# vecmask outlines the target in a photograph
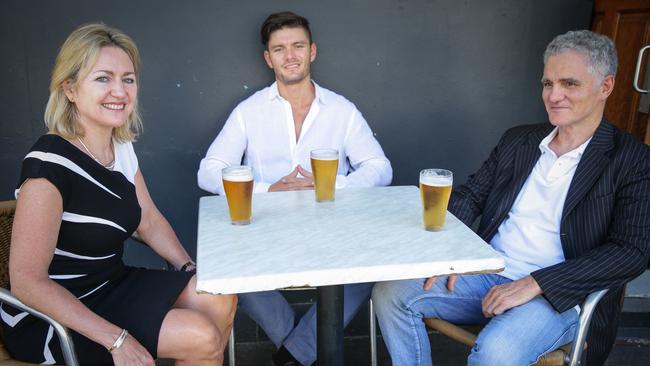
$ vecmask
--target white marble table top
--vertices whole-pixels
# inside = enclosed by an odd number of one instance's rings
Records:
[[[230,224],[225,196],[201,197],[199,211],[197,261],[197,291],[219,294],[251,292],[294,286],[318,286],[429,277],[435,275],[481,272],[499,272],[504,266],[504,259],[478,236],[451,214],[447,214],[446,225],[441,232],[427,232],[422,227],[420,195],[415,185],[337,190],[335,202],[315,203],[314,191],[298,191],[254,194],[253,199],[253,217],[251,225],[235,226]]]

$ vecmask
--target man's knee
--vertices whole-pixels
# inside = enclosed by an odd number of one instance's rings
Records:
[[[518,341],[520,337],[504,334],[500,336],[479,337],[476,343],[472,349],[471,353],[468,359],[468,365],[499,365],[506,366],[510,365],[514,366],[529,365],[535,363],[537,356],[523,344]]]
[[[394,310],[407,308],[407,304],[410,299],[411,295],[410,289],[413,285],[413,281],[409,280],[407,281],[392,281],[375,283],[372,293],[372,299],[378,315],[389,313]]]
[[[396,285],[394,280],[389,282],[382,282],[376,283],[372,291],[371,297],[377,312],[382,311],[395,305],[397,298],[395,290]]]

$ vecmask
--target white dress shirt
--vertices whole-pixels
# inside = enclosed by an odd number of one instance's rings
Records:
[[[362,115],[352,103],[343,97],[313,83],[315,87],[315,98],[304,121],[298,140],[295,135],[295,127],[290,103],[279,94],[276,82],[241,102],[233,111],[201,161],[197,177],[200,188],[213,193],[224,194],[221,171],[224,167],[242,164],[252,167],[254,178],[254,192],[267,192],[270,186],[288,174],[299,164],[311,172],[310,150],[322,148],[332,148],[339,150],[339,164],[335,188],[380,186],[390,184],[392,177],[391,165]]]
[[[540,144],[541,155],[518,195],[507,217],[500,225],[497,234],[491,239],[491,244],[505,259],[505,269],[500,275],[515,280],[525,277],[534,271],[564,261],[564,255],[560,238],[560,225],[563,208],[569,187],[580,159],[590,139],[575,149],[559,157],[549,148],[549,144],[558,132],[556,127]]]

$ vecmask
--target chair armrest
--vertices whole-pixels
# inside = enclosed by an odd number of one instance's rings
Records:
[[[593,313],[598,303],[608,291],[608,289],[604,289],[602,290],[596,291],[588,295],[581,307],[581,310],[579,318],[579,326],[572,343],[571,351],[568,362],[570,366],[578,366],[582,355],[586,338]]]
[[[69,333],[68,329],[55,320],[48,316],[24,304],[14,296],[11,292],[4,288],[0,288],[0,301],[19,309],[39,318],[53,326],[54,329],[58,335],[64,359],[65,364],[69,366],[76,366],[80,363],[78,363],[72,339]]]

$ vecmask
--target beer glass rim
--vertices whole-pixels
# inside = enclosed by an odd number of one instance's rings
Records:
[[[453,181],[453,174],[450,170],[444,169],[439,169],[436,168],[432,169],[425,169],[421,170],[420,175],[420,182],[427,185],[439,186],[440,185],[450,185]]]
[[[420,171],[420,175],[434,175],[435,172],[435,176],[445,177],[452,176],[453,176],[453,172],[449,170],[445,169],[433,168],[427,168],[429,169],[424,169]]]
[[[232,166],[226,167],[222,169],[222,178],[225,180],[233,181],[233,177],[237,181],[248,181],[253,180],[252,168],[248,166],[242,165],[238,165],[236,166]],[[248,178],[245,180],[241,179],[243,178]]]
[[[319,159],[328,158],[327,160],[331,160],[338,159],[339,154],[337,149],[334,149],[324,148],[322,149],[315,149],[310,151],[310,157],[313,158]]]

